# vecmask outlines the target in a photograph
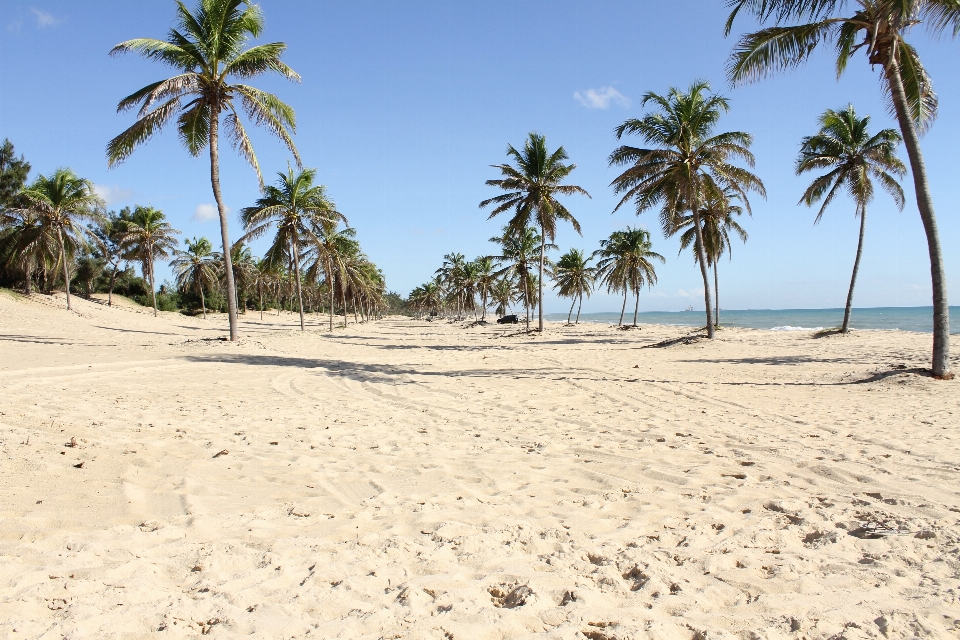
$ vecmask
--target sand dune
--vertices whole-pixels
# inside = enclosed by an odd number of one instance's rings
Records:
[[[960,382],[936,382],[915,372],[928,361],[929,335],[869,331],[818,340],[805,333],[724,329],[716,341],[644,348],[685,334],[673,326],[620,332],[608,326],[551,324],[543,336],[527,337],[515,329],[395,318],[324,333],[325,317],[310,317],[308,333],[295,332],[296,314],[245,314],[240,344],[223,343],[225,317],[200,319],[78,300],[72,314],[55,298],[0,295],[0,630],[6,638],[115,638],[182,637],[478,639],[537,638],[955,638],[960,632],[960,446]]]

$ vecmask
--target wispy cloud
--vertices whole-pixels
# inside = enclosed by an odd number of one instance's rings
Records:
[[[54,26],[63,21],[64,19],[53,15],[53,14],[31,6],[31,10],[35,16],[37,21],[37,26],[40,28],[44,28]]]
[[[576,91],[573,96],[583,107],[594,109],[607,109],[612,104],[622,107],[626,107],[630,106],[630,100],[612,87],[601,87],[598,89],[591,88],[584,91]]]
[[[197,222],[207,222],[218,218],[219,216],[218,210],[215,204],[199,204],[196,209],[193,216],[193,220]],[[229,214],[230,209],[226,208],[226,209]]]
[[[132,198],[134,194],[134,190],[109,185],[95,184],[94,189],[98,196],[104,200],[107,205],[116,203],[126,201]]]

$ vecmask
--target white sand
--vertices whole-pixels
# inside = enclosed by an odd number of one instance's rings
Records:
[[[226,318],[198,319],[76,300],[77,314],[63,311],[61,299],[0,296],[0,638],[181,638],[185,637],[479,639],[534,638],[956,638],[960,632],[960,382],[937,382],[910,370],[927,364],[930,335],[868,331],[817,340],[808,334],[726,329],[716,341],[646,349],[639,347],[684,334],[678,327],[648,327],[630,333],[599,325],[551,326],[542,337],[511,335],[517,330],[395,318],[325,334],[325,318],[311,317],[306,335],[294,330],[296,316],[245,315],[240,345],[221,342]]]

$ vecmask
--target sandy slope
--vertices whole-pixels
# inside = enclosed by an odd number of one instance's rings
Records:
[[[715,342],[640,348],[683,333],[667,326],[624,332],[603,326],[550,327],[543,337],[526,337],[508,329],[395,318],[325,334],[323,318],[311,318],[309,332],[292,331],[297,317],[246,315],[239,346],[218,341],[226,321],[149,314],[79,300],[76,314],[40,295],[27,302],[0,291],[0,634],[5,638],[255,637],[260,638],[848,638],[956,637],[960,632],[960,447],[960,382],[935,382],[912,371],[927,360],[929,335],[861,331],[850,337],[813,339],[808,334],[726,329]]]

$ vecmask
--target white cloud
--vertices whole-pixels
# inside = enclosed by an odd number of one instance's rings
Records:
[[[62,22],[62,18],[58,18],[51,13],[32,7],[31,10],[36,17],[38,27],[43,28],[53,26]]]
[[[196,222],[205,222],[219,218],[218,207],[214,204],[199,204],[196,209],[193,216],[193,220]],[[230,210],[227,206],[226,210],[228,214]]]
[[[628,107],[631,101],[613,87],[601,87],[597,89],[590,88],[583,92],[577,90],[574,94],[574,97],[582,106],[593,109],[607,109],[612,103],[622,107]]]
[[[107,205],[125,201],[131,199],[134,194],[133,190],[123,188],[115,186],[95,184],[94,189],[98,196],[104,200]]]

